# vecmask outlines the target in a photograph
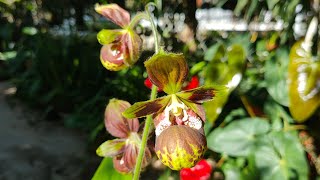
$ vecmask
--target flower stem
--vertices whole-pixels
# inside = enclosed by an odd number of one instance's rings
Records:
[[[128,24],[128,28],[132,29],[138,24],[140,20],[144,19],[149,20],[149,18],[148,14],[147,14],[144,12],[140,12],[138,13],[137,13],[131,21],[129,25]]]
[[[137,159],[135,168],[133,176],[133,180],[138,180],[140,175],[141,166],[145,150],[148,138],[150,128],[151,128],[152,119],[152,115],[148,115],[146,119],[144,128],[142,137],[142,141],[140,147],[138,157]],[[150,100],[154,100],[156,98],[157,94],[157,88],[154,84],[152,87],[152,88]]]
[[[149,22],[150,20],[152,30],[153,32],[155,44],[155,54],[157,54],[160,50],[159,41],[158,32],[153,20],[153,19],[149,10],[149,7],[152,5],[156,7],[158,6],[155,3],[151,2],[149,2],[145,7],[145,11],[146,11],[149,17]]]
[[[148,115],[146,118],[145,124],[142,137],[142,141],[139,149],[139,153],[137,158],[133,176],[133,180],[138,180],[140,175],[141,167],[145,150],[147,144],[149,133],[152,123],[152,115]],[[149,18],[151,24],[154,37],[155,45],[155,54],[157,54],[160,50],[158,35],[158,33],[155,25],[148,8],[149,8],[150,5],[155,5],[155,6],[157,5],[151,2],[146,5],[146,11]],[[156,99],[157,95],[157,88],[154,84],[152,87],[151,93],[150,100],[152,100]]]

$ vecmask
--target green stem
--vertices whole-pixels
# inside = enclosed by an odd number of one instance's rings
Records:
[[[156,7],[156,4],[152,2],[148,3],[145,7],[145,10],[147,13],[148,14],[152,29],[154,37],[155,45],[155,54],[156,54],[160,51],[159,40],[158,33],[157,29],[155,25],[152,17],[149,10],[149,7],[152,5]]]
[[[145,150],[147,144],[149,133],[152,123],[152,115],[148,115],[146,119],[142,137],[142,140],[139,151],[133,176],[133,180],[138,180],[140,175],[141,167]],[[148,3],[146,6],[146,11],[149,18],[150,22],[152,26],[152,30],[154,35],[155,47],[155,54],[157,54],[160,50],[158,35],[158,34],[157,30],[150,13],[148,9],[149,6],[152,5],[156,5],[153,3]],[[150,100],[152,100],[156,99],[157,95],[157,88],[154,84],[152,87],[151,93]]]
[[[138,13],[137,13],[131,21],[129,25],[128,24],[128,28],[132,29],[138,24],[140,20],[144,19],[149,20],[149,18],[148,14],[147,14],[144,12],[140,12]]]
[[[138,157],[136,163],[135,169],[134,171],[133,180],[138,180],[140,175],[141,166],[143,159],[144,154],[147,142],[148,141],[149,131],[151,127],[152,121],[152,115],[148,115],[146,119],[144,128],[142,137],[142,141],[140,147]],[[156,98],[157,94],[157,87],[153,85],[152,87],[151,96],[150,100],[154,100]]]

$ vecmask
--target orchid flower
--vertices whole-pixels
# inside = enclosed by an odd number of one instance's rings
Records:
[[[101,144],[96,151],[99,156],[106,157],[113,157],[114,168],[120,172],[124,173],[128,173],[132,172],[135,166],[136,160],[141,142],[141,138],[139,130],[139,122],[137,118],[131,119],[124,118],[121,113],[131,105],[127,102],[122,100],[111,99],[105,110],[105,126],[108,132],[113,136],[118,137],[117,139],[109,140]],[[143,163],[144,168],[148,163],[151,158],[151,154],[150,150],[146,147]]]
[[[168,53],[161,51],[145,62],[145,66],[147,71],[148,76],[153,84],[169,95],[152,100],[136,103],[124,111],[123,115],[127,118],[137,118],[149,115],[153,115],[155,124],[156,142],[155,149],[158,156],[164,164],[175,170],[194,166],[202,156],[206,149],[206,141],[203,128],[205,120],[205,113],[200,103],[211,100],[223,92],[222,88],[200,87],[188,90],[180,91],[188,73],[188,67],[185,59],[182,54]]]
[[[114,30],[105,29],[101,30],[97,35],[98,42],[103,45],[100,52],[100,58],[101,62],[106,69],[113,71],[117,71],[133,65],[138,59],[140,55],[141,50],[142,42],[141,38],[136,34],[130,25],[130,14],[125,10],[116,4],[110,4],[106,5],[96,5],[95,10],[100,14],[110,20],[122,29],[112,29]]]

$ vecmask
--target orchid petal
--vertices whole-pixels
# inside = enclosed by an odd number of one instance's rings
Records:
[[[101,5],[97,4],[95,7],[95,11],[107,18],[113,22],[121,27],[123,27],[127,26],[130,22],[130,16],[129,12],[122,8],[116,4]]]
[[[145,116],[156,113],[162,109],[163,109],[166,107],[170,100],[170,96],[165,96],[165,97],[154,99],[156,100],[151,100],[142,102],[138,102],[134,104],[123,112],[123,116],[127,118],[137,118]]]
[[[150,79],[157,87],[161,89],[168,94],[172,94],[176,93],[180,90],[182,85],[185,80],[188,73],[188,67],[185,59],[183,55],[182,54],[166,53],[162,51],[162,52],[159,53],[153,56],[148,60],[145,62],[145,66],[147,70],[148,75]]]
[[[220,86],[212,87],[206,87],[202,86],[197,88],[185,91],[182,91],[176,94],[179,98],[184,99],[190,101],[194,103],[202,103],[208,101],[213,100],[214,97],[220,96],[225,93],[226,90],[227,89]]]
[[[125,139],[113,139],[115,140],[110,140],[106,141],[100,145],[96,151],[97,155],[103,157],[112,157],[120,154],[124,152],[126,141],[125,143]]]
[[[104,29],[100,31],[99,32],[97,35],[98,42],[103,45],[109,44],[113,42],[119,38],[119,36],[125,31],[116,29],[114,30]]]
[[[117,156],[113,158],[113,165],[115,169],[119,172],[124,173],[126,174],[131,172],[133,170],[131,169],[130,169],[125,165],[123,156]]]
[[[136,34],[133,30],[129,30],[129,28],[127,31],[122,37],[120,41],[123,43],[122,47],[122,51],[124,54],[124,62],[127,66],[131,66],[134,65],[139,58],[141,53],[142,47],[142,40],[138,34]]]
[[[138,119],[127,119],[122,116],[122,112],[124,111],[132,105],[126,101],[114,99],[111,99],[105,110],[105,116],[104,121],[105,119],[105,125],[108,132],[115,137],[124,138],[128,136],[130,132],[137,132],[139,128],[139,123]]]
[[[126,150],[123,155],[123,158],[125,166],[132,170],[134,169],[136,164],[136,160],[138,156],[139,151],[139,147],[136,146],[138,145],[133,144],[129,144],[126,148]],[[146,166],[150,161],[152,157],[149,148],[146,148],[145,151],[142,163],[142,168]]]
[[[193,111],[200,117],[203,122],[207,121],[206,120],[206,114],[203,106],[202,105],[191,102],[184,99],[181,99],[182,102]]]

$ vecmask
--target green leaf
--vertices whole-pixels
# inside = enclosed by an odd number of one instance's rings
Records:
[[[260,118],[245,118],[245,119],[234,121],[227,126],[223,128],[220,127],[216,129],[210,134],[209,134],[207,138],[208,144],[208,148],[212,150],[220,153],[224,153],[231,156],[245,156],[249,155],[259,142],[261,143],[259,136],[263,136],[269,131],[270,127],[269,123],[265,120]]]
[[[213,45],[205,52],[204,56],[204,60],[209,61],[220,61],[220,59],[224,57],[225,52],[225,48],[224,47],[221,43],[218,43]]]
[[[287,83],[287,70],[289,61],[289,57],[288,52],[283,48],[281,48],[277,50],[274,58],[270,59],[266,62],[265,69],[265,79],[267,83],[267,90],[268,92],[274,100],[281,104],[281,105],[288,106],[289,102]]]
[[[235,8],[234,12],[236,16],[239,16],[244,7],[247,5],[248,1],[249,0],[238,0],[237,3],[236,7]]]
[[[190,75],[192,76],[203,70],[203,68],[208,64],[204,61],[200,61],[202,62],[199,62],[192,66],[192,68],[190,70]]]
[[[118,172],[113,168],[113,162],[111,158],[104,158],[100,164],[93,177],[92,176],[92,180],[110,180],[117,179],[126,180],[130,180],[132,179],[132,175],[130,174],[125,175]]]
[[[268,0],[266,1],[267,3],[269,11],[270,10],[272,10],[275,5],[280,1],[278,0]]]
[[[211,54],[213,57],[212,59],[204,70],[205,82],[206,85],[222,85],[227,87],[228,89],[226,94],[215,100],[210,102],[206,102],[204,105],[207,114],[207,118],[209,122],[214,123],[228,99],[229,93],[235,89],[241,81],[242,77],[242,73],[246,60],[245,51],[242,46],[238,44],[234,44],[226,49],[223,45],[215,46],[211,47],[215,49],[215,53]]]
[[[165,97],[154,99],[156,100],[151,100],[142,102],[138,102],[134,104],[127,109],[123,112],[123,116],[129,119],[137,118],[146,116],[152,114],[156,113],[166,107],[170,100],[171,100],[171,96],[165,96]]]
[[[289,108],[292,115],[295,120],[299,122],[303,122],[309,118],[320,105],[320,57],[312,57],[311,53],[302,46],[303,41],[298,41],[300,42],[295,43],[290,52],[290,57],[288,77],[289,89]]]
[[[237,44],[234,44],[225,50],[224,46],[220,46],[219,51],[219,52],[215,53],[220,55],[216,55],[213,59],[208,65],[205,70],[205,76],[206,82],[204,83],[210,85],[214,84],[223,85],[227,86],[230,90],[233,90],[239,84],[242,77],[242,72],[244,68],[246,57],[245,52],[241,45]]]
[[[256,166],[260,174],[262,180],[275,180],[297,179],[301,180],[308,179],[308,165],[303,148],[296,133],[286,132],[281,131],[279,132],[274,132],[269,135],[270,145],[260,146],[254,153]]]
[[[101,156],[102,157],[112,157],[117,155],[123,152],[124,148],[126,144],[126,139],[113,139],[115,140],[110,140],[106,141],[100,145],[96,151],[97,155]]]
[[[188,66],[186,61],[183,55],[181,54],[167,53],[162,51],[157,54],[153,56],[148,60],[145,62],[145,66],[148,74],[148,76],[152,82],[154,84],[168,94],[173,94],[181,90],[182,85],[186,78],[188,73]]]

